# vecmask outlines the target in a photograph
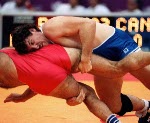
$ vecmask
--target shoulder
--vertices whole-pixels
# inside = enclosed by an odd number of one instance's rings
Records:
[[[46,27],[51,27],[48,29],[52,28],[51,29],[54,27],[55,29],[56,25],[58,27],[59,26],[63,26],[63,27],[70,23],[71,22],[76,21],[75,17],[69,16],[58,16],[54,17],[50,19],[44,24],[43,25],[43,29],[48,28]]]
[[[57,16],[55,17],[54,17],[50,19],[44,24],[42,26],[42,30],[44,34],[46,34],[54,36],[56,32],[58,34],[60,31],[57,30],[61,30],[63,29],[59,27],[63,27],[65,25],[64,21],[65,17],[61,16]]]
[[[51,24],[51,27],[53,23],[55,23],[59,24],[59,22],[61,22],[65,19],[67,18],[64,16],[56,16],[51,18],[44,24],[42,25]]]

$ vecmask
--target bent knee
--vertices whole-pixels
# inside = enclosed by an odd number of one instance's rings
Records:
[[[116,65],[118,69],[119,69],[124,73],[125,73],[139,69],[139,63],[137,59],[131,54],[127,56],[123,59],[119,61]]]

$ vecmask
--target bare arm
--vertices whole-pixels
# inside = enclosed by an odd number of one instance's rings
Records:
[[[4,101],[4,103],[8,102],[12,102],[11,101],[16,103],[20,102],[24,102],[36,95],[35,91],[34,93],[29,87],[28,90],[27,88],[23,94],[19,94],[13,93],[8,96]]]
[[[97,24],[93,21],[89,20],[90,21],[86,20],[88,21],[84,23],[80,29],[79,33],[82,45],[82,49],[81,60],[81,64],[79,64],[79,69],[80,69],[82,73],[90,71],[92,68],[90,65],[91,65],[91,58],[93,46],[94,43],[93,43],[95,35],[96,25]],[[90,68],[86,70],[86,68],[87,66],[83,64],[87,64],[89,67]]]
[[[54,41],[54,42],[67,47],[73,47],[80,48],[82,49],[81,60],[79,67],[82,73],[90,71],[92,69],[91,62],[91,57],[93,46],[94,43],[93,43],[95,36],[96,26],[96,22],[93,20],[87,18],[71,17],[64,17],[60,16],[62,17],[55,17],[51,19],[43,25],[43,32],[47,38],[48,38]]]
[[[66,103],[73,106],[74,105],[80,104],[84,99],[84,102],[85,104],[92,113],[99,118],[100,118],[104,121],[106,121],[107,117],[111,115],[109,114],[113,114],[112,113],[108,108],[104,102],[100,101],[95,92],[91,87],[82,83],[76,81],[72,76],[68,76],[65,80],[58,85],[50,94],[50,96],[52,96],[65,99],[71,99],[72,97],[76,97],[72,100],[69,100],[72,102],[68,102]]]

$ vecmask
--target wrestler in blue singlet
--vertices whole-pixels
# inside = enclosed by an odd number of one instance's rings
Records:
[[[122,59],[129,54],[136,51],[140,50],[140,48],[137,44],[128,34],[123,31],[118,29],[114,29],[114,34],[111,35],[113,36],[111,36],[100,45],[98,47],[94,48],[93,53],[101,56],[110,60],[117,61],[118,61]]]

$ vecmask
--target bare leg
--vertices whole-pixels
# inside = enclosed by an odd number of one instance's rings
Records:
[[[93,67],[91,71],[90,72],[90,73],[95,75],[98,76],[100,75],[107,78],[118,78],[124,76],[126,73],[134,71],[142,68],[150,64],[150,53],[148,52],[139,51],[137,52],[131,53],[131,54],[127,56],[123,59],[119,61],[111,61],[107,59],[100,57],[102,56],[94,55],[93,53],[92,58],[92,67]]]
[[[120,69],[125,72],[131,72],[142,68],[150,64],[150,52],[147,52],[139,51],[137,52],[131,53],[131,54],[127,56],[123,59],[119,61],[116,65],[117,68]]]
[[[123,59],[119,61],[113,61],[109,60],[97,55],[93,54],[92,55],[92,60],[91,58],[92,64],[92,70],[88,73],[90,73],[97,76],[101,75],[102,76],[108,78],[112,78],[112,79],[121,77],[125,75],[126,73],[134,71],[142,68],[150,64],[150,52],[147,52],[139,51],[137,52],[131,53],[131,54],[127,56]],[[77,62],[72,62],[76,65],[74,65],[72,70],[74,73],[74,71],[78,66],[79,61],[80,61],[78,57],[76,61]]]
[[[149,90],[150,88],[150,65],[147,66],[141,69],[139,69],[135,71],[131,71],[130,73],[135,77],[141,81]]]
[[[123,83],[122,78],[112,79],[104,78],[106,77],[95,76],[94,78],[94,82],[97,93],[102,101],[106,103],[106,104],[110,109],[113,113],[118,113],[120,110],[122,105],[120,96],[121,92],[122,84]]]
[[[96,77],[96,75],[94,79],[95,85],[95,87],[98,94],[100,98],[110,109],[113,113],[117,113],[120,112],[122,105],[121,99],[120,94],[121,96],[121,90],[123,81],[122,78],[114,79],[110,79],[102,77]],[[130,99],[133,105],[133,109],[134,111],[138,111],[144,108],[145,105],[143,100],[140,99],[136,97],[131,95],[127,95]]]
[[[51,96],[67,99],[73,97],[78,96],[79,93],[82,88],[86,95],[84,102],[90,111],[94,114],[99,118],[103,120],[103,121],[107,121],[106,120],[112,113],[107,106],[103,102],[99,100],[94,91],[92,88],[86,85],[80,83],[80,84],[75,81],[72,77],[69,76],[49,95]]]
[[[111,61],[100,56],[96,55],[93,54],[92,57],[91,62],[92,60],[92,70],[88,73],[94,74],[92,75],[100,76],[98,75],[108,78],[118,78],[124,76],[127,72],[123,69],[124,67],[124,61],[119,64],[117,63],[119,62]]]

